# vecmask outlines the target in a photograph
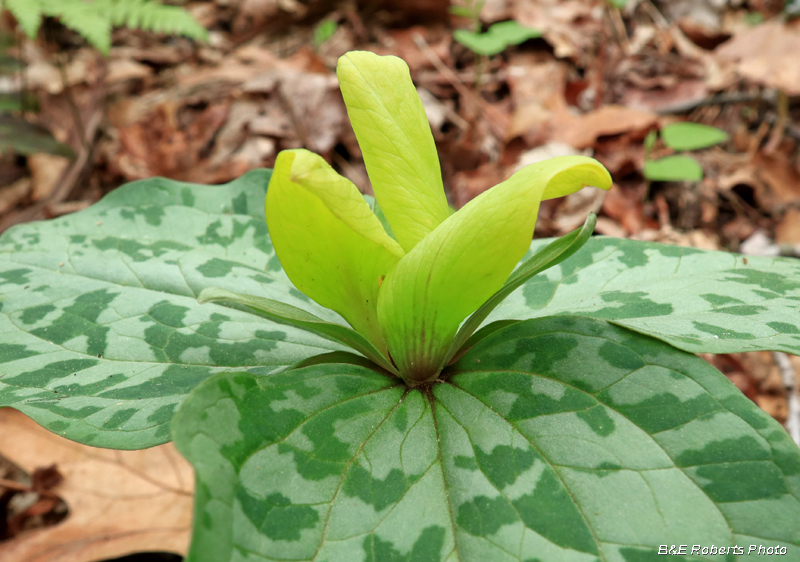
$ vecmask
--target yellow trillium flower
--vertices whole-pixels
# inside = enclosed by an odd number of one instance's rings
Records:
[[[436,147],[424,109],[414,87],[407,65],[400,58],[352,51],[339,59],[337,73],[350,120],[361,148],[377,204],[391,227],[392,237],[353,183],[341,176],[318,155],[299,148],[279,153],[266,195],[266,217],[273,246],[290,281],[314,301],[339,313],[357,333],[357,350],[412,385],[433,380],[489,312],[468,323],[470,329],[459,333],[461,322],[489,301],[492,308],[510,292],[509,276],[530,247],[540,201],[567,195],[588,186],[610,189],[611,176],[596,160],[581,156],[560,157],[529,165],[451,214],[445,197]],[[206,300],[233,299],[229,296],[208,294]],[[523,281],[517,275],[515,288]]]

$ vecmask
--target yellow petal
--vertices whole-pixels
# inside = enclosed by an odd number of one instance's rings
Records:
[[[288,277],[298,289],[320,304],[337,312],[385,355],[386,345],[377,321],[377,296],[380,285],[379,280],[405,254],[397,242],[387,235],[379,221],[354,185],[331,168],[320,156],[305,150],[290,150],[279,153],[267,192],[266,203],[267,223],[274,248]]]

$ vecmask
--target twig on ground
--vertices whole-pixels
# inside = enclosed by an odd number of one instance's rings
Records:
[[[777,150],[783,139],[789,119],[789,99],[785,92],[778,90],[776,107],[777,111],[777,118],[773,128],[772,132],[768,141],[764,148],[765,154],[772,154]]]
[[[762,142],[769,130],[769,124],[767,121],[763,121],[759,126],[755,133],[751,137],[747,152],[749,161],[753,159],[759,150]]]
[[[733,208],[737,215],[743,216],[757,224],[761,221],[762,217],[758,210],[752,207],[743,197],[733,190],[727,191],[719,191],[719,196],[725,199]]]
[[[63,92],[71,112],[74,123],[76,133],[82,148],[86,148],[89,141],[87,138],[86,131],[80,110],[73,94],[69,81],[65,65],[62,59],[63,54],[60,52],[56,52],[54,58],[61,79]],[[48,40],[53,40],[49,33],[46,33]]]
[[[795,139],[800,140],[800,126],[794,125],[791,121],[787,121],[785,124],[784,134],[787,134]],[[767,114],[764,119],[765,123],[767,123],[771,125],[776,123],[779,117],[774,114]]]
[[[785,426],[789,434],[795,443],[800,444],[800,395],[798,395],[798,382],[796,374],[789,358],[786,353],[775,351],[771,354],[781,373],[783,383],[787,393],[788,411],[788,417]]]
[[[86,166],[91,162],[94,151],[94,138],[100,125],[104,112],[103,97],[95,102],[95,106],[86,124],[85,135],[87,136],[82,139],[82,145],[76,159],[73,163],[65,172],[60,179],[57,187],[47,205],[61,202],[68,198]]]
[[[53,218],[80,211],[90,206],[94,202],[90,200],[80,200],[76,201],[69,201],[57,203],[51,203],[47,209],[47,215],[51,218]]]
[[[86,134],[86,130],[77,104],[68,81],[66,70],[61,60],[61,55],[57,54],[55,58],[62,82],[63,91],[69,105],[76,131],[82,146],[82,148],[86,148],[87,139]]]
[[[629,57],[631,53],[630,42],[624,22],[619,8],[610,4],[607,5],[607,12],[611,21],[613,28],[625,55]]]
[[[774,102],[777,94],[775,90],[765,90],[757,92],[731,92],[715,94],[699,100],[691,100],[679,105],[677,104],[657,112],[660,114],[675,114],[684,113],[700,107],[729,104],[744,103],[755,101],[761,101]]]
[[[367,43],[369,39],[369,34],[364,25],[358,10],[358,6],[356,0],[349,0],[344,3],[344,7],[343,11],[346,18],[352,27],[356,38]]]
[[[641,3],[643,7],[648,13],[652,19],[655,24],[662,29],[666,29],[670,27],[670,23],[669,22],[651,0],[646,0]]]
[[[19,95],[20,103],[20,112],[23,119],[24,119],[28,110],[30,98],[28,90],[28,76],[24,50],[23,41],[20,36],[20,28],[16,25],[14,33],[15,46],[18,54],[20,64],[18,69],[18,73],[20,82],[20,91]]]

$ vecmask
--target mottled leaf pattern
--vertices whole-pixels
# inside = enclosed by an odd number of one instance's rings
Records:
[[[56,433],[93,445],[120,448],[143,448],[169,441],[168,424],[179,402],[201,381],[219,371],[251,369],[264,375],[309,357],[344,347],[294,328],[272,323],[248,313],[212,304],[198,305],[195,298],[204,287],[214,286],[251,293],[300,306],[327,320],[342,321],[338,316],[314,304],[290,285],[272,249],[264,219],[263,203],[269,171],[255,171],[226,186],[204,186],[185,184],[157,178],[130,184],[115,191],[88,210],[59,219],[16,226],[0,236],[0,405],[13,405]]]
[[[173,423],[174,442],[196,467],[198,483],[191,561],[312,560],[321,562],[570,561],[638,562],[658,559],[659,544],[743,545],[766,544],[787,548],[786,560],[800,558],[800,452],[777,423],[761,411],[707,362],[649,337],[597,320],[574,315],[518,322],[485,338],[446,372],[447,382],[408,391],[393,379],[354,365],[317,365],[267,377],[244,373],[219,374],[201,383],[182,406]],[[710,560],[718,557],[688,556],[688,560]]]
[[[800,260],[785,258],[766,258],[604,237],[594,237],[568,260],[533,278],[501,304],[488,318],[488,322],[503,319],[522,319],[562,314],[578,314],[604,319],[657,338],[690,352],[726,353],[755,350],[778,350],[800,355]],[[535,240],[531,251],[542,248],[549,240]]]

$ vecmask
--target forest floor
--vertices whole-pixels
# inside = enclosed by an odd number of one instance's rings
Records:
[[[396,55],[407,61],[432,126],[449,201],[457,208],[528,163],[556,155],[589,154],[604,163],[616,182],[611,191],[587,190],[542,204],[535,237],[561,236],[582,224],[588,212],[598,213],[597,234],[761,255],[800,256],[800,22],[787,19],[783,0],[632,0],[621,10],[605,0],[487,0],[479,14],[455,16],[443,0],[330,1],[326,0],[197,0],[185,5],[210,32],[206,43],[124,29],[115,31],[111,52],[106,58],[56,21],[47,21],[36,41],[24,40],[7,12],[0,19],[0,33],[15,39],[5,53],[23,62],[21,71],[0,78],[2,92],[30,92],[38,102],[38,111],[22,115],[31,127],[10,133],[5,117],[0,115],[0,232],[18,223],[56,217],[84,209],[124,182],[158,176],[205,184],[225,183],[256,167],[271,167],[281,149],[304,147],[319,153],[365,193],[370,193],[369,179],[335,79],[337,57],[355,48]],[[0,541],[63,518],[64,506],[49,490],[63,477],[55,467],[69,458],[88,481],[114,466],[129,476],[117,494],[155,481],[144,474],[154,466],[171,466],[155,487],[163,492],[154,509],[180,504],[184,510],[161,544],[143,549],[185,552],[191,505],[191,475],[171,448],[102,456],[38,430],[6,409],[0,419],[0,435],[12,425],[24,427],[25,443],[40,442],[39,455],[12,463],[0,460],[0,504],[9,514],[0,530]],[[752,400],[783,424],[787,419],[791,368],[800,375],[800,360],[767,352],[706,356]],[[645,163],[674,153],[660,141],[648,147],[647,135],[679,120],[710,125],[727,132],[728,141],[692,154],[705,171],[702,181],[649,182],[643,175]],[[454,31],[510,20],[540,31],[540,35],[493,56],[479,56],[454,39]],[[136,526],[148,523],[146,510],[128,531],[132,538],[106,559],[137,551]],[[81,517],[100,517],[109,506],[97,500]],[[98,560],[96,552],[87,547],[69,561]],[[50,137],[69,147],[69,156],[58,155]],[[67,532],[84,533],[91,544],[93,528],[74,526]],[[2,455],[26,448],[3,440]]]

